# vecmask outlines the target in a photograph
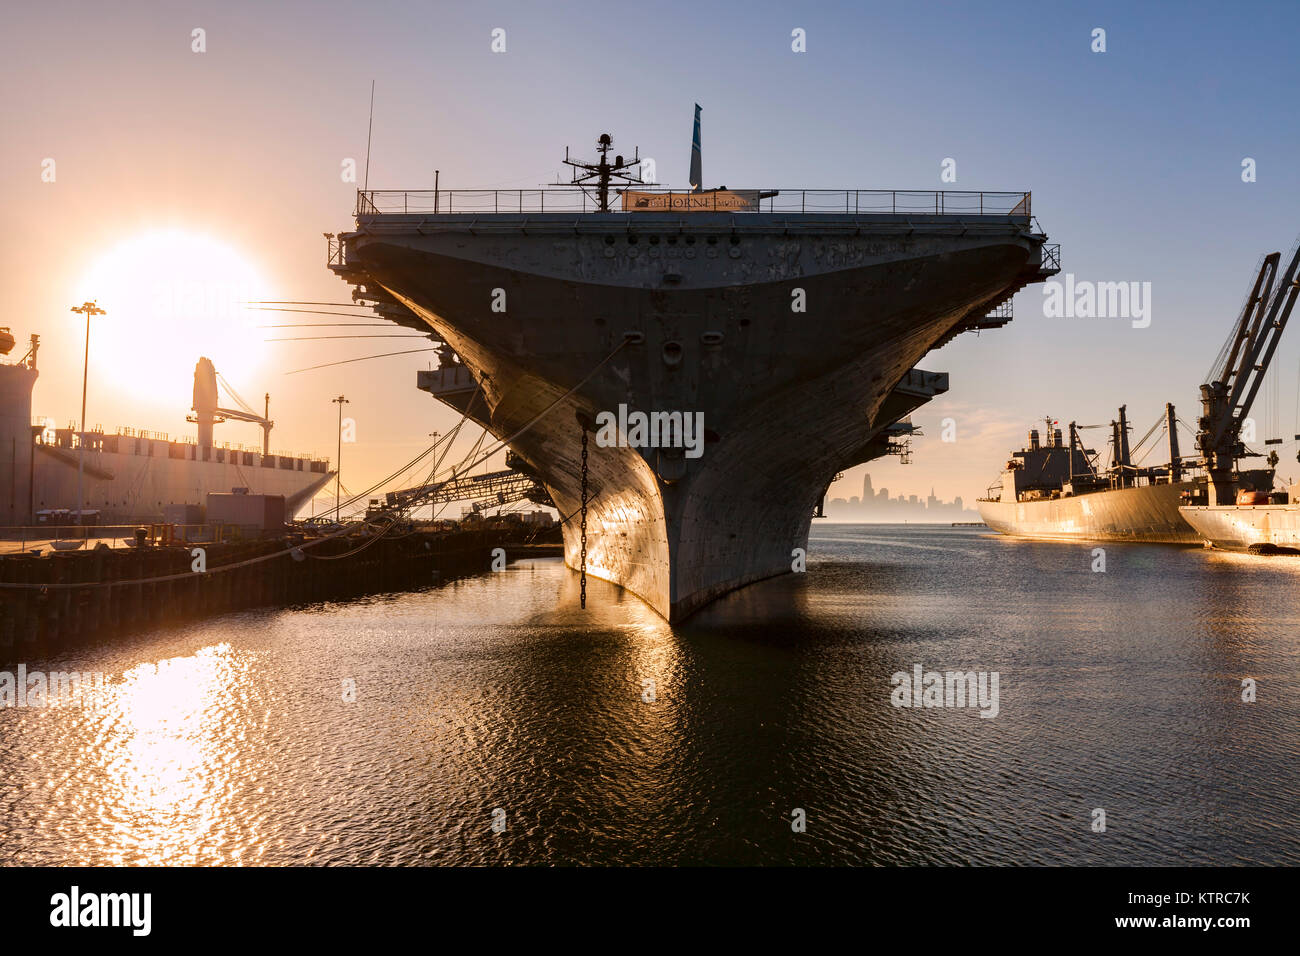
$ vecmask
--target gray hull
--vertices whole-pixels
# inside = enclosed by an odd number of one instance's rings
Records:
[[[628,588],[669,620],[679,620],[731,589],[792,570],[793,549],[806,548],[812,512],[837,472],[887,452],[884,429],[946,387],[946,376],[913,369],[928,351],[1025,283],[1040,280],[1042,238],[1009,217],[870,217],[642,213],[638,214],[441,216],[361,215],[337,272],[375,297],[392,297],[449,343],[483,389],[474,417],[501,438],[542,417],[510,443],[538,474],[564,517],[580,507],[580,419],[617,410],[702,412],[707,441],[700,459],[647,449],[589,446],[588,572]],[[566,561],[576,568],[581,547],[577,519],[564,524]],[[642,337],[600,365],[625,339],[625,332]],[[797,289],[803,292],[806,312],[790,308]],[[506,310],[492,310],[503,291]],[[577,385],[577,393],[546,409]]]
[[[1186,507],[1181,509],[1182,516],[1195,531],[1198,539],[1226,549],[1243,550],[1253,546],[1268,545],[1290,548],[1300,548],[1300,505],[1260,505],[1256,506],[1218,506]]]
[[[167,457],[169,442],[140,440],[140,444],[153,444],[157,453],[87,451],[82,486],[86,509],[98,510],[100,525],[163,521],[164,507],[175,504],[206,504],[208,493],[228,493],[234,488],[248,488],[251,494],[284,495],[287,515],[294,517],[333,477],[333,472],[310,470],[311,461],[254,455],[257,464],[241,466],[229,461],[175,459]],[[33,504],[37,510],[77,507],[78,455],[74,451],[37,446],[34,467]],[[136,440],[124,440],[121,444],[136,447]],[[239,453],[222,450],[228,459]],[[274,467],[264,467],[263,461],[270,461]]]
[[[979,513],[990,528],[1008,535],[1072,540],[1131,541],[1182,544],[1197,544],[1202,540],[1180,513],[1181,493],[1194,487],[1192,481],[1097,492],[1052,500],[1024,502],[977,501]]]

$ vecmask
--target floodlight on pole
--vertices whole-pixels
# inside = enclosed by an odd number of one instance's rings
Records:
[[[96,305],[96,301],[91,300],[70,309],[74,312],[84,314],[86,319],[85,352],[83,364],[83,390],[81,408],[80,430],[78,438],[78,498],[77,525],[84,524],[83,508],[84,510],[83,485],[86,406],[87,397],[88,363],[90,320],[92,315],[105,315],[106,311]]]

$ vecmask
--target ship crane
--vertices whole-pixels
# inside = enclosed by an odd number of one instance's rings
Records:
[[[217,374],[210,359],[201,356],[195,368],[192,414],[186,420],[197,425],[197,443],[200,448],[213,448],[213,425],[229,420],[237,420],[261,425],[263,432],[263,456],[269,456],[269,435],[274,422],[269,419],[269,392],[265,396],[265,414],[260,416],[245,405],[243,410],[218,407]],[[237,403],[243,405],[243,401],[226,385]]]
[[[1069,425],[1068,480],[1072,486],[1078,479],[1095,480],[1098,474],[1097,465],[1097,459],[1095,450],[1086,448],[1079,432],[1083,430],[1097,429],[1110,426],[1098,424],[1080,425],[1072,421]],[[1076,451],[1082,457],[1085,468],[1076,474],[1074,467]],[[1047,419],[1054,425],[1054,420]]]
[[[1300,246],[1298,242],[1281,281],[1277,281],[1281,254],[1275,251],[1264,258],[1240,316],[1211,373],[1212,380],[1201,386],[1202,409],[1196,441],[1209,477],[1209,505],[1220,505],[1233,503],[1233,470],[1237,460],[1247,455],[1240,433],[1300,292],[1297,269],[1300,264]]]

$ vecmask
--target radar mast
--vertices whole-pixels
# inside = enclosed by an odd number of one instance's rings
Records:
[[[602,133],[596,142],[600,158],[598,163],[588,163],[571,159],[566,146],[565,164],[575,168],[571,184],[582,186],[596,180],[598,212],[610,212],[609,191],[611,180],[615,178],[628,185],[651,185],[644,182],[638,174],[624,171],[640,166],[639,149],[631,160],[625,160],[622,155],[615,155],[613,163],[609,162],[608,153],[614,144],[609,133]]]

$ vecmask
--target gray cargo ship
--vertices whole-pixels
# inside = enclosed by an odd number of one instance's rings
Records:
[[[1165,421],[1169,436],[1170,464],[1147,468],[1134,466],[1129,446],[1126,407],[1120,407],[1118,419],[1111,423],[1112,465],[1099,469],[1095,451],[1085,448],[1079,434],[1082,427],[1070,422],[1068,443],[1063,442],[1063,432],[1048,419],[1046,441],[1041,443],[1037,428],[1030,431],[1027,447],[1013,453],[997,484],[989,488],[989,496],[976,501],[979,512],[987,527],[1008,535],[1060,539],[1196,544],[1202,540],[1180,513],[1180,507],[1207,494],[1207,476],[1189,473],[1187,462],[1179,454],[1174,406],[1166,405]],[[1271,488],[1273,477],[1271,468],[1237,472],[1233,479],[1240,488]]]
[[[613,140],[601,136],[599,163],[576,164],[587,174],[562,188],[527,191],[361,191],[353,229],[330,239],[330,267],[382,316],[436,334],[445,345],[447,390],[429,389],[503,440],[546,487],[563,516],[567,563],[627,588],[674,622],[733,588],[790,571],[828,486],[843,469],[900,449],[911,429],[907,415],[947,387],[947,374],[916,368],[925,354],[964,331],[1005,325],[1013,293],[1059,271],[1058,251],[1033,224],[1029,193],[662,189],[628,177],[637,160],[608,155]],[[645,414],[702,416],[703,434],[698,456],[673,443],[601,442],[596,422],[622,409]],[[619,195],[617,177],[636,186]]]

